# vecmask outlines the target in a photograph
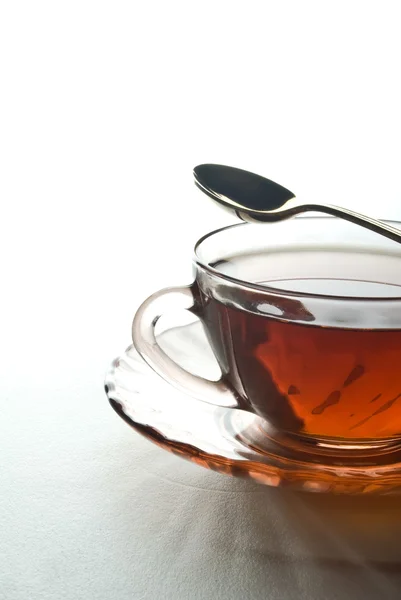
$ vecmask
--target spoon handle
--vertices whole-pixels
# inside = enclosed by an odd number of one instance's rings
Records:
[[[334,216],[339,217],[371,230],[376,233],[380,234],[396,242],[401,243],[401,231],[398,229],[368,216],[357,213],[346,208],[340,207],[333,205],[311,205],[313,210],[329,214]]]
[[[398,243],[401,243],[401,230],[391,226],[383,222],[350,210],[345,208],[327,204],[306,204],[295,198],[288,201],[285,206],[267,212],[251,212],[247,213],[237,210],[236,213],[238,217],[247,222],[268,222],[286,219],[304,212],[320,212],[344,219],[382,235]]]

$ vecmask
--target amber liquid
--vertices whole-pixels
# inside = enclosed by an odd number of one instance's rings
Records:
[[[253,410],[279,429],[293,433],[323,437],[349,439],[387,439],[401,435],[401,331],[340,328],[281,321],[270,317],[253,314],[228,306],[209,297],[203,297],[204,321],[209,338],[225,378]],[[328,282],[321,282],[324,287]]]

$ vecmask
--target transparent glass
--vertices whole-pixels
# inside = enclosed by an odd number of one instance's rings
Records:
[[[264,485],[317,493],[354,494],[366,496],[383,495],[387,498],[401,493],[401,448],[342,448],[340,452],[322,445],[302,443],[268,426],[267,422],[251,412],[221,407],[194,399],[188,394],[182,394],[156,374],[131,345],[123,354],[114,360],[106,376],[105,387],[110,404],[119,416],[137,432],[162,448],[205,468],[227,475],[250,479]],[[188,325],[170,328],[163,333],[156,333],[157,343],[178,363],[189,370],[213,379],[217,373],[216,361],[206,339],[201,323],[197,321]],[[161,461],[166,477],[169,477],[170,463]],[[387,504],[378,511],[376,506],[377,515],[390,508]]]
[[[265,225],[243,224],[208,234],[196,244],[194,260],[195,280],[191,286],[162,290],[144,302],[136,314],[133,325],[133,342],[141,357],[158,373],[173,385],[195,398],[224,407],[234,407],[258,415],[269,431],[273,429],[294,442],[339,450],[392,447],[401,442],[401,373],[398,367],[401,357],[401,246],[370,231],[338,219],[325,218],[301,218]],[[200,319],[221,370],[221,378],[214,382],[192,374],[167,355],[156,341],[154,327],[161,315],[178,308],[189,310]]]

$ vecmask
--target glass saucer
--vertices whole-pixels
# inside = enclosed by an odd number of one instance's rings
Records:
[[[284,435],[274,431],[259,417],[241,410],[217,407],[195,399],[176,390],[153,372],[131,345],[125,353],[114,361],[106,376],[105,387],[111,406],[134,429],[164,449],[206,468],[233,476],[249,478],[266,485],[315,492],[326,492],[350,494],[401,494],[401,448],[370,451],[351,449],[340,453],[306,444],[296,444]],[[199,321],[188,325],[168,330],[159,336],[159,341],[167,353],[184,367],[196,374],[214,379],[218,379],[218,369]]]

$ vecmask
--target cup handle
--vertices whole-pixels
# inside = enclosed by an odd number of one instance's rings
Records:
[[[155,326],[160,317],[171,310],[184,309],[197,315],[196,299],[193,286],[167,288],[154,294],[144,301],[136,313],[132,327],[132,337],[135,348],[148,365],[160,376],[172,385],[181,391],[207,403],[224,407],[239,408],[239,400],[234,390],[227,385],[221,377],[218,381],[209,380],[191,373],[182,367],[168,356],[158,344],[155,334]]]

